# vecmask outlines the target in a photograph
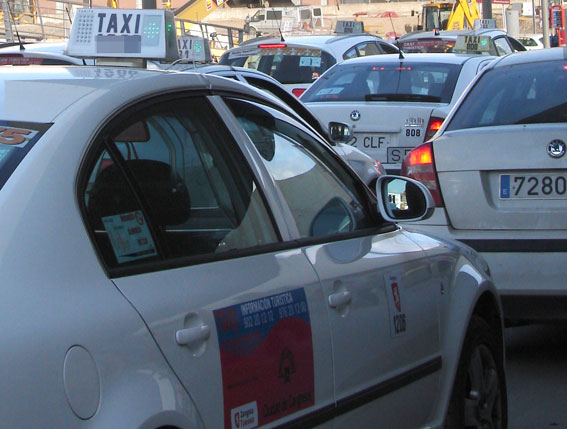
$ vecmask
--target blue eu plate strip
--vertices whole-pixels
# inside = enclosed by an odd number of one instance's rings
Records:
[[[500,178],[500,197],[501,199],[510,198],[510,175],[501,175]]]

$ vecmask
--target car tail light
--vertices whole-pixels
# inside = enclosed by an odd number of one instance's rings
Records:
[[[272,44],[259,44],[258,47],[260,49],[268,49],[279,48],[283,48],[287,47],[287,45],[283,43],[276,43]]]
[[[443,207],[443,203],[435,166],[432,147],[431,143],[425,143],[411,151],[403,160],[401,170],[401,175],[409,177],[423,183],[430,191],[434,200],[436,207]]]
[[[306,88],[294,88],[293,90],[292,88],[292,93],[298,98],[305,92]]]
[[[431,117],[429,122],[425,136],[424,141],[427,141],[431,139],[441,127],[443,123],[444,119],[436,117]]]

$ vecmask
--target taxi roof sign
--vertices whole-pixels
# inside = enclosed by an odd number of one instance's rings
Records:
[[[171,11],[152,9],[116,9],[112,8],[96,9],[85,9],[77,9],[72,26],[66,52],[68,55],[80,58],[119,58],[172,61],[179,58],[173,13]]]
[[[208,39],[196,36],[179,36],[177,40],[180,58],[189,62],[197,62],[208,63],[212,61],[211,53]]]
[[[453,52],[458,53],[481,54],[485,54],[496,55],[495,51],[492,45],[492,41],[490,36],[470,35],[459,35],[456,40]]]

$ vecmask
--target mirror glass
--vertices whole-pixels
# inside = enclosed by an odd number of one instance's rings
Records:
[[[395,178],[383,181],[382,196],[384,200],[384,205],[389,216],[395,219],[411,219],[423,216],[427,210],[427,204],[425,195],[417,185],[401,178]]]
[[[350,128],[347,124],[336,122],[329,122],[329,135],[332,141],[342,143],[348,142],[351,138]]]

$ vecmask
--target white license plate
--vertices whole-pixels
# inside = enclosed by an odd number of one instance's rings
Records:
[[[567,199],[567,174],[529,173],[531,174],[500,174],[500,199]]]
[[[355,134],[349,143],[350,144],[364,151],[369,151],[378,150],[385,151],[387,147],[392,143],[392,134]]]

